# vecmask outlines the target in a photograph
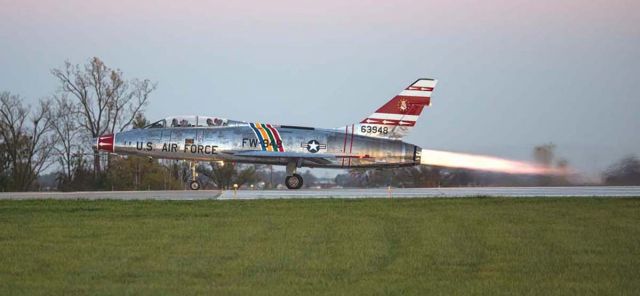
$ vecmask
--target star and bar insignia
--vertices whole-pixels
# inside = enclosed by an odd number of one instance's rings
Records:
[[[309,152],[314,153],[316,153],[322,149],[326,149],[326,144],[321,144],[316,140],[311,140],[306,143],[301,143],[301,147],[304,148],[306,148]]]

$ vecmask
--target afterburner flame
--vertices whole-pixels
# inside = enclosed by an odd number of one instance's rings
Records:
[[[565,174],[563,170],[545,167],[538,165],[525,162],[509,160],[495,157],[469,154],[434,150],[422,149],[421,164],[454,168],[461,168],[466,169],[487,171],[492,172],[514,174],[556,175]]]

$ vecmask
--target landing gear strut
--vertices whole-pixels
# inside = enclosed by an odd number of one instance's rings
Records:
[[[301,166],[301,162],[302,161],[299,160],[295,161],[290,161],[287,165],[286,170],[287,176],[285,179],[285,184],[288,189],[300,189],[303,185],[303,179],[300,175],[296,173],[297,168]]]
[[[196,165],[194,162],[190,162],[191,174],[191,181],[189,185],[189,188],[192,190],[198,190],[201,188],[201,184],[197,181],[198,174],[196,171]]]

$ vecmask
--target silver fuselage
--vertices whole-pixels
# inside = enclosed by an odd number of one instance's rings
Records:
[[[219,161],[243,163],[286,165],[294,158],[298,162],[298,166],[334,168],[384,167],[412,166],[419,164],[421,149],[413,144],[405,143],[399,140],[384,139],[354,134],[353,129],[335,130],[288,126],[272,126],[280,134],[277,143],[262,138],[250,124],[238,124],[233,126],[205,127],[177,127],[136,129],[115,134],[113,152],[117,154],[138,155],[164,159],[177,159],[203,161]]]

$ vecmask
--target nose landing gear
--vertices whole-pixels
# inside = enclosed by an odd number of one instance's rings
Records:
[[[201,188],[201,184],[197,181],[198,174],[196,171],[196,163],[192,162],[189,162],[191,170],[191,181],[189,185],[189,188],[192,190],[198,190]]]

